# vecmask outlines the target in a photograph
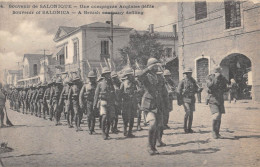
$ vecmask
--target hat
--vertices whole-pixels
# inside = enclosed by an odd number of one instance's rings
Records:
[[[108,67],[104,67],[102,70],[102,74],[104,74],[111,73],[111,72]]]
[[[93,72],[95,71],[90,71],[88,74],[88,78],[96,78],[97,77],[95,73]]]
[[[133,70],[131,68],[127,68],[126,70],[125,68],[124,75],[124,76],[133,74]]]
[[[114,71],[111,72],[111,77],[114,78],[114,77],[118,77],[117,73]]]
[[[62,79],[60,77],[56,79],[55,83],[60,84],[62,83]]]
[[[163,75],[166,76],[170,76],[171,75],[170,71],[166,69],[166,71],[165,69]]]
[[[140,76],[142,74],[142,70],[136,70],[135,72],[135,76]]]
[[[149,66],[155,64],[160,62],[155,58],[149,58],[147,62],[147,66]]]
[[[188,67],[189,68],[185,68],[183,72],[183,74],[188,73],[192,73],[192,68]]]

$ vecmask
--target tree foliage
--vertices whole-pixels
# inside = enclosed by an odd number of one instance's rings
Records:
[[[120,66],[124,66],[127,64],[128,58],[129,56],[131,67],[135,66],[135,62],[137,61],[140,66],[143,67],[146,65],[148,59],[151,57],[158,58],[156,59],[160,60],[164,53],[163,51],[163,47],[161,43],[157,42],[158,36],[158,34],[146,32],[143,34],[141,34],[136,31],[136,32],[130,35],[130,40],[128,46],[127,46],[123,48],[119,49],[121,55],[121,59]]]

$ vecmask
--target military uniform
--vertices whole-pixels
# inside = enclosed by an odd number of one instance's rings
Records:
[[[19,92],[17,88],[15,88],[12,94],[12,100],[14,105],[14,109],[15,111],[19,111],[19,101],[18,100],[19,96]]]
[[[121,83],[120,90],[120,92],[122,100],[122,114],[124,125],[124,136],[130,137],[134,137],[133,133],[132,135],[132,130],[134,123],[134,118],[137,111],[137,106],[136,93],[137,89],[135,81],[132,72],[133,74],[132,69],[128,69],[125,71],[125,75],[126,79]],[[129,129],[127,132],[128,123],[129,125]]]
[[[76,131],[82,131],[81,126],[80,128],[81,118],[81,112],[80,114],[81,110],[79,108],[79,97],[80,89],[77,82],[81,79],[80,78],[76,78],[78,77],[72,79],[72,85],[69,90],[68,98],[71,103],[71,109],[73,110],[74,114],[76,129]]]
[[[95,91],[94,101],[93,108],[95,110],[97,109],[98,101],[100,101],[100,114],[102,117],[102,126],[103,136],[104,140],[107,140],[109,136],[110,125],[111,121],[115,116],[115,99],[116,97],[114,88],[110,77],[110,73],[111,73],[109,69],[105,67],[102,71],[102,74],[104,78],[99,82]]]
[[[93,134],[95,126],[95,112],[97,112],[93,110],[93,105],[95,92],[97,85],[96,80],[96,76],[94,72],[92,70],[90,73],[89,71],[88,78],[92,81],[90,81],[82,87],[80,92],[79,99],[79,104],[81,108],[81,109],[85,110],[86,116],[87,114],[87,119],[89,131],[89,134]],[[92,78],[94,79],[91,79]]]
[[[43,98],[44,98],[45,87],[46,85],[44,82],[41,86],[39,82],[39,87],[36,97],[37,104],[38,110],[38,116],[41,117],[41,114],[45,120],[46,119],[46,115],[45,111],[46,111]]]
[[[163,115],[164,111],[168,105],[165,105],[165,102],[168,102],[168,96],[164,80],[162,75],[157,74],[158,70],[158,60],[154,58],[149,58],[147,64],[148,68],[144,70],[140,77],[140,80],[143,84],[145,88],[145,92],[143,96],[141,105],[141,109],[147,113],[147,120],[150,124],[148,140],[148,151],[151,155],[158,154],[158,152],[155,146],[156,146],[156,139],[158,142],[158,146],[165,146],[166,144],[161,141],[163,133]]]
[[[192,69],[190,68],[186,68],[183,73],[187,75],[190,75],[190,77],[188,77],[186,76],[179,84],[177,89],[177,93],[178,93],[180,98],[183,103],[182,106],[183,104],[185,112],[184,123],[184,129],[185,133],[191,133],[194,131],[191,129],[192,125],[193,117],[193,113],[195,110],[195,93],[199,92],[198,91],[198,87],[194,78],[191,77]],[[188,128],[187,125],[187,120],[188,122]],[[186,74],[189,73],[191,74]]]
[[[61,125],[60,120],[60,116],[61,112],[60,110],[60,106],[58,105],[60,96],[62,89],[62,83],[61,78],[57,78],[54,86],[53,87],[51,94],[51,102],[52,102],[51,104],[53,108],[53,112],[55,120],[55,125],[58,126],[56,125]]]
[[[74,127],[73,126],[73,122],[74,114],[71,109],[71,102],[69,100],[68,95],[69,97],[70,86],[70,82],[71,82],[69,78],[66,78],[64,81],[64,85],[60,96],[59,105],[60,107],[63,103],[64,105],[64,107],[67,121],[69,129],[70,128]]]
[[[25,86],[21,92],[21,97],[22,111],[23,115],[26,111],[26,99],[27,89]]]
[[[142,83],[140,82],[138,78],[139,76],[142,72],[140,69],[138,72],[138,70],[135,72],[136,76],[136,84],[137,90],[136,90],[137,106],[137,129],[138,131],[142,130],[141,125],[141,118],[142,114],[141,103],[144,92],[144,87]],[[145,113],[144,116],[144,124],[146,125]]]
[[[219,68],[214,69],[214,71],[215,73],[208,76],[207,80],[208,94],[208,102],[212,115],[212,134],[215,139],[220,137],[219,130],[220,130],[221,118],[222,114],[226,113],[225,112],[224,103],[224,96],[223,98],[224,93],[228,91],[228,90],[227,86],[228,82],[225,77],[221,74],[221,69]]]
[[[38,116],[38,111],[37,98],[36,98],[38,91],[37,85],[35,83],[33,87],[34,87],[34,88],[31,100],[32,101],[33,109],[33,113],[36,115],[34,116]]]
[[[51,94],[52,92],[52,81],[49,81],[48,83],[48,87],[46,89],[44,93],[44,100],[43,98],[44,103],[46,102],[48,110],[50,116],[49,119],[52,120],[53,116],[53,108],[51,104],[52,104]]]
[[[120,87],[121,83],[116,72],[112,71],[114,72],[111,72],[111,76],[113,85],[115,90],[116,99],[115,100],[115,117],[112,121],[111,119],[111,132],[116,133],[120,132],[119,131],[117,127],[118,123],[118,118],[121,113],[121,109],[120,92]]]

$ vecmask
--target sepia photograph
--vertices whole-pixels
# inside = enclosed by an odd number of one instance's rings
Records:
[[[260,167],[260,74],[260,18],[260,0],[144,0],[140,1],[134,0],[74,0],[0,0],[0,167],[157,167],[231,167]]]

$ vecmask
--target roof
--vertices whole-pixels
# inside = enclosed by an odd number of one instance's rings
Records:
[[[66,37],[71,34],[76,32],[82,29],[107,29],[111,27],[111,25],[107,23],[99,22],[95,22],[93,23],[87,24],[77,27],[72,27],[60,26],[54,38],[54,40],[55,42]],[[113,29],[118,30],[128,30],[128,31],[132,30],[132,28],[120,26],[118,25],[113,25]],[[63,33],[61,36],[61,32],[63,31]]]
[[[159,35],[159,37],[164,38],[174,38],[174,33],[172,32],[161,32],[155,31],[154,33]],[[150,31],[144,31],[134,30],[136,31],[132,31],[131,33],[138,32],[139,34],[143,34],[148,32]]]
[[[44,56],[43,54],[24,54],[23,60],[23,62],[26,57],[28,60],[29,61],[35,61],[39,60],[39,62],[41,58],[44,58]],[[46,56],[51,56],[49,55],[45,55]]]

